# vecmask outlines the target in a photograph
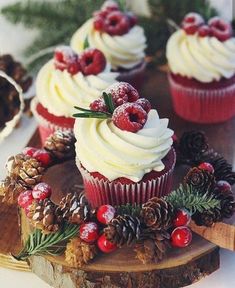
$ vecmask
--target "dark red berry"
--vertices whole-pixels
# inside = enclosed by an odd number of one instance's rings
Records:
[[[43,149],[39,149],[34,152],[33,157],[34,158],[40,162],[41,162],[41,164],[45,167],[47,167],[51,164],[52,160],[51,155],[45,150]]]
[[[187,226],[189,223],[191,219],[191,217],[188,211],[184,209],[180,209],[178,210],[177,211],[175,217],[173,221],[173,225],[176,227],[183,226]]]
[[[125,15],[127,15],[129,22],[129,24],[131,28],[135,26],[137,24],[138,20],[137,16],[132,13],[133,12],[129,12]]]
[[[97,244],[100,250],[105,253],[110,253],[116,250],[117,249],[117,245],[112,243],[108,240],[106,238],[104,234],[102,234],[98,239]]]
[[[171,235],[171,242],[173,246],[182,248],[185,247],[186,247],[191,243],[192,239],[192,234],[191,230],[188,227],[182,226],[174,229]]]
[[[25,147],[22,152],[24,155],[29,155],[27,156],[33,157],[33,154],[39,149],[32,147]]]
[[[32,194],[33,198],[38,200],[42,200],[46,198],[50,198],[51,194],[52,194],[52,190],[50,186],[46,183],[42,182],[35,185],[35,187],[33,189]]]
[[[68,46],[63,46],[56,48],[54,55],[54,64],[56,68],[62,71],[63,71],[66,69],[69,73],[73,75],[79,72],[80,70],[80,65],[79,63],[77,54]]]
[[[204,20],[200,14],[196,13],[188,13],[184,18],[181,25],[183,29],[184,29],[187,34],[191,35],[195,34],[198,30],[200,26],[204,24]]]
[[[101,98],[94,100],[90,105],[90,109],[93,111],[107,112],[107,107],[105,103],[103,98]]]
[[[80,70],[81,72],[81,69],[79,61],[76,61],[72,63],[69,63],[67,67],[67,71],[72,75],[73,75],[77,74]]]
[[[221,180],[216,183],[216,187],[222,192],[230,192],[232,191],[232,187],[231,186],[228,182],[224,180]]]
[[[106,60],[104,55],[100,50],[91,48],[86,50],[80,55],[80,63],[82,71],[84,75],[96,75],[102,72],[104,69],[106,65]]]
[[[95,29],[98,31],[103,31],[104,27],[104,18],[103,18],[99,15],[97,15],[94,19],[94,20],[93,24]]]
[[[105,224],[107,224],[114,218],[116,211],[114,207],[110,205],[103,205],[101,206],[100,206],[97,212],[97,219],[100,223]]]
[[[212,32],[210,27],[207,25],[203,25],[199,27],[198,32],[199,36],[202,37],[211,36]]]
[[[197,167],[203,170],[205,170],[211,173],[214,173],[214,169],[212,165],[210,163],[204,162],[202,163]]]
[[[124,104],[120,106],[115,109],[112,118],[113,122],[119,129],[135,133],[142,129],[147,119],[147,114],[145,110],[139,105],[135,103],[124,103]]]
[[[21,208],[25,208],[32,204],[32,203],[34,199],[32,195],[32,190],[28,190],[23,192],[18,196],[18,204]]]
[[[99,235],[98,227],[96,223],[94,222],[87,222],[89,223],[85,223],[80,226],[79,233],[80,237],[84,242],[91,243],[95,242],[98,239]]]
[[[123,13],[119,11],[114,11],[107,15],[107,16],[104,23],[104,31],[109,34],[113,36],[115,35],[119,35],[120,36],[125,34],[129,31],[130,27],[130,25],[128,17]]]
[[[136,103],[142,107],[146,112],[147,113],[151,110],[151,106],[150,102],[146,99],[145,98],[141,98],[137,100]]]
[[[211,30],[212,35],[222,42],[227,40],[231,38],[233,34],[233,32],[232,27],[230,23],[224,20],[219,17],[214,17],[209,20],[208,24]]]

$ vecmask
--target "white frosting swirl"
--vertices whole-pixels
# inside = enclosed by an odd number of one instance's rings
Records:
[[[90,103],[101,96],[101,92],[115,82],[118,75],[118,73],[111,72],[111,68],[110,64],[107,64],[105,70],[97,75],[91,75],[85,76],[80,72],[72,76],[67,70],[62,71],[55,69],[53,60],[51,60],[42,67],[37,77],[36,84],[36,94],[40,103],[51,113],[57,116],[71,117],[74,112],[74,106],[79,106],[83,108],[88,108]]]
[[[158,171],[162,171],[165,167],[162,161],[171,148],[173,131],[167,128],[169,119],[160,119],[156,110],[150,110],[147,121],[142,129],[135,133],[124,131],[116,127],[110,119],[101,120],[101,119],[84,119],[79,118],[75,123],[74,131],[75,136],[78,140],[76,144],[76,152],[77,158],[86,169],[90,172],[98,172],[103,175],[111,181],[120,177],[124,177],[136,182],[140,181],[145,174],[153,170]]]
[[[71,47],[77,52],[81,52],[83,49],[85,39],[88,37],[88,41],[90,46],[98,49],[102,51],[105,55],[108,60],[111,64],[113,69],[122,68],[129,69],[133,68],[142,62],[145,56],[144,51],[146,47],[146,39],[143,28],[137,25],[134,26],[128,33],[121,36],[112,36],[106,33],[95,30],[93,26],[93,19],[90,19],[80,28],[76,31],[71,40]]]
[[[173,34],[168,41],[167,46],[167,53],[166,53],[170,69],[175,74],[180,74],[181,76],[185,76],[189,78],[193,78],[204,83],[209,83],[216,80],[219,81],[222,77],[229,79],[235,74],[235,38],[231,38],[223,42],[214,37],[199,37],[198,34],[192,35],[188,35],[181,29]]]

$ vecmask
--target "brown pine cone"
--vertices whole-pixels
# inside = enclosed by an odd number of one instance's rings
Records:
[[[139,240],[141,231],[140,230],[140,221],[138,217],[133,217],[129,215],[118,215],[117,217],[111,220],[111,221],[104,230],[105,235],[107,239],[113,243],[117,244],[120,247],[124,245],[124,244],[131,245],[134,241]]]
[[[219,222],[222,220],[221,210],[217,208],[216,208],[200,213],[199,212],[192,215],[192,218],[198,226],[204,226],[211,227],[214,223]]]
[[[15,204],[20,193],[26,190],[26,188],[21,185],[22,184],[16,182],[15,180],[8,176],[0,183],[0,195],[2,195],[4,196],[2,201],[11,205],[11,204]]]
[[[98,252],[98,250],[95,244],[89,244],[84,242],[78,237],[77,237],[70,240],[66,247],[65,255],[65,259],[70,265],[74,267],[79,268],[86,264],[96,256]]]
[[[215,197],[216,199],[220,200],[220,206],[221,218],[229,218],[234,214],[235,210],[235,201],[234,196],[232,192],[233,191],[223,191],[225,192],[218,191],[220,190],[216,188],[214,191]]]
[[[142,208],[140,214],[142,220],[145,224],[145,225],[153,230],[166,229],[170,227],[172,223],[174,216],[174,209],[172,205],[163,199],[155,197],[145,203]]]
[[[64,160],[72,158],[75,156],[75,148],[74,144],[76,140],[73,133],[69,131],[65,131],[57,130],[47,139],[44,145],[44,147],[47,151],[51,153],[53,157],[59,160]]]

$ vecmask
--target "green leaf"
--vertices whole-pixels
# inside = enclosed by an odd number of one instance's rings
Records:
[[[103,92],[103,95],[104,101],[110,114],[114,114],[113,113],[115,109],[115,107],[113,102],[112,95],[110,93],[108,94],[105,92]]]
[[[89,40],[88,41],[88,36],[86,36],[83,46],[83,48],[84,50],[90,47]]]

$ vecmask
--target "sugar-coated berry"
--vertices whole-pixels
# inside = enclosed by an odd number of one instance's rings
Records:
[[[99,15],[98,15],[94,17],[93,25],[94,25],[95,30],[99,31],[103,31],[104,27],[104,18]]]
[[[21,208],[25,208],[32,204],[32,203],[34,200],[33,196],[32,195],[32,190],[27,190],[23,192],[18,196],[18,204]]]
[[[135,133],[142,129],[147,120],[147,114],[145,110],[139,105],[135,103],[124,103],[124,104],[120,106],[115,109],[113,114],[112,117],[113,122],[119,129]]]
[[[99,249],[104,253],[110,253],[116,250],[117,249],[117,245],[113,243],[106,239],[105,235],[103,233],[98,239],[97,244]]]
[[[199,169],[209,171],[207,172],[214,173],[214,169],[212,165],[210,163],[205,162],[201,163],[198,167]]]
[[[151,104],[147,99],[143,98],[140,98],[135,102],[142,107],[146,112],[147,114],[151,109]]]
[[[50,186],[46,183],[42,182],[34,186],[32,193],[33,198],[37,200],[44,200],[46,198],[50,198],[51,194],[52,194],[52,190]]]
[[[83,75],[96,75],[100,73],[105,69],[106,63],[106,59],[104,55],[100,50],[92,48],[90,48],[86,50],[80,55],[80,63]]]
[[[99,236],[99,232],[97,224],[94,222],[87,222],[89,223],[85,223],[80,226],[79,233],[80,237],[84,242],[91,243],[95,242],[98,238]]]
[[[33,154],[39,149],[32,147],[25,147],[22,152],[24,155],[29,155],[27,156],[33,157]]]
[[[202,37],[211,36],[212,32],[210,27],[209,26],[205,24],[205,25],[200,26],[198,30],[198,33],[200,37]]]
[[[105,19],[104,24],[104,31],[110,35],[115,36],[113,35],[118,35],[120,36],[125,34],[129,31],[130,27],[129,19],[128,18],[126,14],[121,12],[122,11],[111,11],[113,12],[109,13]]]
[[[114,207],[110,205],[103,205],[99,207],[97,211],[97,219],[100,223],[105,224],[107,224],[114,218],[116,211]]]
[[[44,167],[48,167],[51,164],[52,160],[51,156],[46,150],[42,149],[39,149],[34,152],[33,157],[34,158],[40,162],[41,162]]]
[[[232,187],[231,186],[228,182],[224,180],[221,180],[217,182],[216,185],[216,187],[220,190],[218,191],[225,192],[230,192],[232,191]]]
[[[230,23],[224,20],[219,17],[214,17],[209,20],[208,24],[211,30],[212,36],[216,37],[219,41],[225,41],[231,38],[233,34],[233,32],[232,27]]]
[[[80,71],[80,64],[78,60],[78,55],[73,51],[71,47],[67,46],[60,46],[55,49],[54,58],[54,62],[55,68],[60,70],[62,71],[67,70],[70,74],[74,75]]]
[[[103,98],[99,98],[95,100],[90,104],[90,108],[92,111],[107,112],[107,107],[105,103]]]
[[[192,234],[191,230],[187,227],[186,226],[182,226],[174,229],[171,235],[171,242],[172,246],[183,248],[188,246],[191,242],[192,240]]]
[[[184,209],[180,209],[176,211],[176,214],[173,221],[173,224],[175,227],[186,226],[190,223],[191,217],[188,211]]]
[[[184,30],[187,34],[191,35],[195,34],[198,30],[200,26],[204,24],[204,20],[203,18],[200,14],[196,13],[188,13],[184,18],[181,25]]]

